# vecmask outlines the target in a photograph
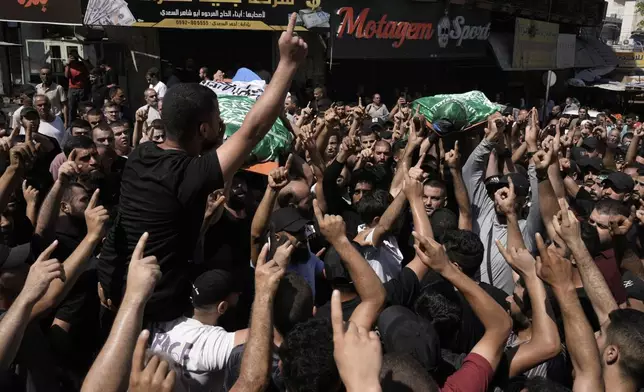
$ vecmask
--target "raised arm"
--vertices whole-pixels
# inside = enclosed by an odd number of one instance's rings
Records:
[[[31,143],[24,143],[12,147],[8,150],[10,158],[10,164],[0,178],[0,211],[4,211],[14,192],[20,184],[22,179],[26,172],[27,168],[31,166],[36,156],[36,150]],[[10,142],[4,138],[2,147],[6,152],[10,145]]]
[[[371,245],[376,247],[380,245],[385,236],[391,229],[400,216],[407,202],[404,192],[400,192],[396,198],[392,202],[381,217],[373,231]],[[370,233],[367,229],[364,233]]]
[[[97,205],[99,196],[98,188],[94,193],[85,212],[85,218],[87,225],[87,234],[71,255],[62,263],[66,280],[56,280],[52,282],[44,296],[34,305],[31,315],[32,320],[39,317],[49,310],[53,309],[62,301],[72,288],[84,270],[89,259],[97,245],[103,240],[104,236],[105,225],[109,217],[109,213],[103,206]]]
[[[625,159],[625,163],[628,164],[634,162],[638,153],[639,148],[640,144],[644,137],[644,128],[641,124],[634,132],[634,135],[627,151]]]
[[[35,233],[41,237],[45,243],[51,242],[55,236],[55,225],[59,214],[60,206],[65,188],[70,182],[72,177],[78,172],[78,168],[74,161],[75,157],[75,151],[72,151],[69,156],[67,162],[63,163],[59,169],[59,175],[42,204],[35,229]]]
[[[49,260],[50,256],[57,244],[57,241],[46,249],[38,258],[35,263],[31,266],[23,288],[18,296],[0,322],[0,370],[4,371],[8,369],[11,364],[14,360],[20,346],[25,331],[30,320],[30,315],[34,306],[47,290],[52,281],[65,279],[64,271],[61,264],[55,259]]]
[[[148,237],[147,231],[141,237],[134,251],[129,266],[125,294],[113,324],[108,338],[89,371],[83,383],[81,391],[89,391],[112,392],[127,390],[133,351],[142,327],[144,308],[162,274],[155,256],[144,257],[145,247]]]
[[[589,253],[581,237],[580,225],[573,212],[569,210],[565,199],[560,199],[559,202],[561,209],[560,213],[553,219],[552,223],[556,232],[565,242],[570,249],[575,260],[583,283],[584,288],[592,304],[599,321],[600,325],[608,320],[608,315],[614,310],[619,308],[606,282],[604,277]]]
[[[472,205],[480,207],[487,202],[492,202],[489,198],[483,182],[484,180],[483,176],[486,169],[485,164],[486,157],[490,154],[495,144],[502,135],[496,126],[495,121],[490,119],[486,131],[486,136],[479,144],[470,155],[462,170],[462,176],[466,180],[465,184]]]
[[[290,85],[299,65],[307,58],[307,45],[302,38],[293,34],[297,15],[293,13],[286,31],[282,33],[279,41],[280,61],[270,83],[263,94],[248,113],[239,130],[217,149],[217,154],[225,181],[230,181],[233,175],[241,166],[257,143],[263,138],[273,125],[283,108],[283,104]]]
[[[264,236],[269,228],[270,218],[274,208],[280,190],[284,188],[289,182],[289,172],[294,155],[290,155],[284,167],[280,167],[270,172],[268,178],[268,185],[264,195],[256,211],[251,224],[251,260],[254,265],[256,263],[263,245],[265,243]]]
[[[450,282],[465,298],[472,308],[475,314],[480,320],[485,329],[484,335],[474,347],[471,352],[479,355],[487,360],[493,370],[497,368],[502,356],[512,325],[511,320],[502,307],[478,285],[452,263],[448,259],[444,247],[437,243],[432,238],[424,237],[414,232],[414,236],[418,242],[415,246],[418,256],[422,258],[424,262]]]
[[[250,335],[243,356],[239,377],[230,392],[257,392],[265,390],[268,385],[271,365],[271,353],[273,334],[273,316],[272,312],[274,299],[279,283],[285,272],[288,259],[285,264],[277,260],[266,261],[269,245],[265,245],[260,254],[255,271],[255,299],[253,303],[250,324]],[[290,253],[294,248],[290,245]]]
[[[322,234],[336,250],[340,256],[352,279],[357,292],[360,297],[361,302],[352,314],[350,321],[363,328],[370,330],[384,305],[385,297],[385,290],[377,275],[368,263],[354,247],[347,237],[345,223],[341,217],[332,215],[323,216],[316,199],[313,204],[316,217]]]
[[[540,258],[537,262],[537,274],[543,281],[551,286],[560,308],[563,320],[566,346],[570,355],[575,375],[573,391],[578,392],[599,392],[604,391],[604,383],[602,377],[602,372],[597,344],[591,327],[581,306],[572,278],[572,265],[570,261],[563,258],[555,251],[546,247],[541,236],[537,234],[537,246],[539,250]]]
[[[459,209],[459,229],[466,230],[472,230],[472,216],[471,205],[461,170],[459,147],[458,140],[455,143],[454,149],[446,153],[445,158],[445,163],[449,168],[453,183],[456,201]]]
[[[512,268],[524,281],[532,307],[532,335],[530,341],[520,345],[515,353],[510,359],[509,377],[518,376],[541,363],[556,356],[561,350],[561,344],[558,329],[552,317],[552,310],[546,294],[544,285],[537,275],[534,257],[525,249],[510,247],[506,250],[497,239],[496,244],[504,258]]]

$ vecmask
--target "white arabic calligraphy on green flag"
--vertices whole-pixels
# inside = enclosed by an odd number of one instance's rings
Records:
[[[260,162],[272,161],[278,158],[282,154],[286,153],[290,147],[293,140],[293,136],[285,126],[279,117],[276,122],[272,127],[267,134],[255,147],[252,152],[253,158]],[[224,140],[228,139],[232,135],[239,130],[246,116],[256,101],[250,98],[242,96],[227,95],[223,95],[218,97],[221,116],[226,125]]]
[[[432,123],[437,133],[442,136],[450,133],[464,130],[469,127],[487,119],[487,117],[502,109],[501,105],[493,103],[481,91],[471,91],[463,94],[447,94],[421,98],[413,102],[413,112],[418,106],[420,114],[424,115],[428,121]]]

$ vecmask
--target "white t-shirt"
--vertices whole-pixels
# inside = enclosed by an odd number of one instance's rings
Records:
[[[403,260],[403,256],[399,248],[396,237],[389,235],[384,238],[379,246],[367,248],[363,252],[364,257],[383,283],[387,282],[392,279],[398,276],[402,268],[401,264]],[[373,235],[374,229],[369,229],[364,225],[360,225],[358,229],[359,233],[365,230],[371,230],[364,240],[373,244]]]
[[[149,86],[149,88],[153,88],[157,93],[159,99],[162,99],[166,93],[167,91],[167,87],[163,82],[159,81],[156,85],[153,86],[151,83]]]
[[[150,126],[153,121],[157,119],[161,119],[161,116],[158,110],[152,107],[151,106],[148,112],[148,116],[146,122],[148,127]],[[147,108],[148,105],[143,105],[139,110]]]
[[[50,122],[46,122],[41,119],[40,122],[38,132],[39,133],[56,139],[61,149],[66,138],[63,120],[59,116],[55,116],[54,121]],[[23,127],[21,127],[20,135],[24,135],[25,131]]]
[[[181,369],[181,375],[177,374],[177,381],[175,385],[175,391],[217,391],[222,388],[225,368],[234,346],[235,333],[229,333],[220,327],[216,326],[205,325],[195,319],[184,317],[180,317],[172,321],[153,323],[151,330],[152,337],[151,352],[164,352],[171,357]]]

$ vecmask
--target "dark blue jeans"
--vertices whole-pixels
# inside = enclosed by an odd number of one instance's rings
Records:
[[[69,88],[68,93],[68,105],[69,111],[68,115],[69,123],[78,117],[77,111],[80,102],[86,101],[86,91],[83,89],[73,88]]]

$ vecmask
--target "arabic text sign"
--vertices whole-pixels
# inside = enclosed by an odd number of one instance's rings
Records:
[[[559,25],[557,24],[519,18],[517,18],[515,26],[513,62],[513,68],[524,69],[554,69],[557,65],[557,52],[559,32]]]
[[[639,68],[644,68],[644,53],[636,52],[618,52],[616,53],[618,60],[618,68],[626,68],[630,69]]]
[[[266,84],[264,80],[259,81],[245,82],[226,82],[204,81],[201,84],[213,90],[218,96],[227,95],[241,96],[250,98],[256,100],[264,93]]]
[[[80,0],[0,0],[0,20],[9,21],[16,21],[57,24],[82,25],[81,7]]]
[[[321,0],[160,0],[129,0],[127,6],[129,11],[133,16],[133,21],[128,25],[147,27],[161,27],[229,29],[269,30],[285,28],[288,23],[288,18],[291,13],[319,5]],[[104,21],[108,19],[94,18],[94,20]],[[89,6],[86,15],[90,13]]]

